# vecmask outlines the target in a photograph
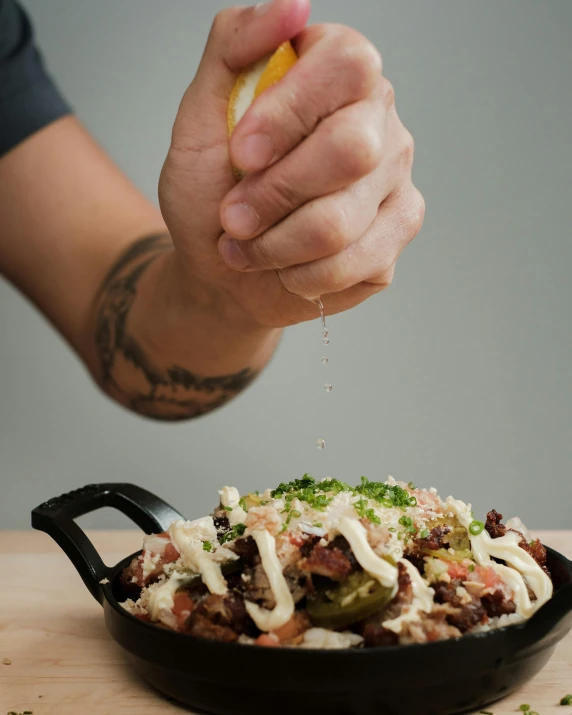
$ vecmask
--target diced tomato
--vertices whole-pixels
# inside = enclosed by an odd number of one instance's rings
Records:
[[[493,590],[502,585],[502,580],[498,575],[493,568],[477,566],[472,576],[472,580],[477,580],[485,585],[485,588]]]
[[[468,567],[462,563],[451,561],[448,566],[448,573],[451,579],[455,579],[466,580],[468,575]]]
[[[280,644],[277,638],[271,634],[267,634],[263,633],[255,640],[255,645],[267,647],[278,647]]]
[[[135,617],[145,622],[151,622],[151,620],[148,614],[136,614],[136,616]]]
[[[189,594],[183,591],[178,591],[174,597],[174,605],[172,611],[177,618],[179,628],[183,626],[189,617],[195,606],[195,604]]]
[[[174,562],[178,559],[180,555],[178,550],[170,541],[165,548],[165,550],[161,560],[162,564],[166,564]]]
[[[287,643],[303,633],[311,626],[307,616],[303,613],[294,613],[291,619],[281,627],[273,631],[273,635],[277,637],[280,643]]]

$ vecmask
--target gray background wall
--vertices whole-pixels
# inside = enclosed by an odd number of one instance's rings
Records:
[[[309,472],[357,481],[362,474],[384,480],[388,474],[473,501],[477,515],[494,506],[508,515],[518,513],[534,527],[570,527],[572,495],[572,350],[571,137],[572,4],[569,0],[480,2],[465,0],[336,1],[315,0],[312,20],[349,23],[368,35],[384,53],[386,73],[396,86],[399,112],[417,140],[416,181],[427,199],[426,227],[400,260],[393,288],[350,313],[330,319],[329,368],[322,368],[319,323],[315,322],[290,329],[266,374],[245,394],[221,411],[194,422],[176,425],[153,424],[128,414],[99,394],[74,356],[38,314],[10,286],[0,283],[0,527],[27,527],[30,507],[51,496],[96,480],[131,480],[157,491],[193,518],[213,507],[217,488],[230,482],[242,489],[256,489]],[[177,104],[198,63],[213,14],[226,2],[127,0],[26,0],[51,70],[85,122],[126,173],[153,199]],[[101,526],[124,525],[123,518],[103,513],[85,523]],[[327,439],[327,450],[318,453],[313,442],[321,435]],[[335,387],[330,395],[321,388],[327,378]]]

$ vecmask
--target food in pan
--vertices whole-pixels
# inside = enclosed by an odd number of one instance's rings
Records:
[[[430,642],[485,631],[526,620],[552,596],[553,588],[543,545],[532,537],[518,517],[502,523],[502,515],[492,510],[483,522],[476,520],[469,505],[450,497],[442,501],[435,489],[423,489],[390,478],[385,482],[369,482],[365,477],[354,487],[333,478],[318,481],[306,475],[272,490],[241,496],[233,486],[220,489],[220,504],[211,515],[191,521],[175,521],[165,533],[145,537],[142,552],[124,571],[120,580],[129,598],[121,605],[134,616],[180,632],[204,638],[264,646],[294,646],[306,648],[354,648]]]

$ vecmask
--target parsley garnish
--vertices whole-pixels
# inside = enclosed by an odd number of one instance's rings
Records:
[[[562,698],[559,704],[563,706],[568,705],[572,705],[572,694],[568,694]]]
[[[219,539],[221,544],[223,544],[233,540],[243,535],[246,529],[246,525],[241,523],[235,525]]]
[[[367,508],[368,501],[363,497],[361,497],[360,500],[354,503],[354,507],[360,517],[366,518],[371,522],[375,524],[380,525],[382,520],[375,513],[374,508]]]

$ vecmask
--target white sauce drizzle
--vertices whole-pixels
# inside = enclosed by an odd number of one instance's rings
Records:
[[[397,591],[397,586],[398,572],[397,568],[378,556],[371,547],[367,539],[367,532],[364,526],[356,519],[351,519],[346,516],[342,516],[339,521],[337,529],[346,539],[349,543],[355,557],[364,570],[379,581],[384,586],[393,588],[392,599]]]
[[[406,559],[400,559],[400,561],[406,568],[411,580],[413,595],[413,601],[400,616],[382,623],[384,627],[396,633],[401,633],[404,623],[418,620],[419,612],[430,613],[433,607],[434,590],[426,584],[417,568],[410,562]]]
[[[502,537],[493,539],[485,529],[479,535],[474,535],[468,530],[473,519],[469,507],[463,502],[449,497],[446,502],[446,506],[456,515],[463,526],[467,529],[471,544],[471,549],[476,562],[481,566],[493,568],[503,581],[509,585],[513,591],[517,613],[525,618],[529,618],[533,613],[551,598],[553,591],[553,586],[551,581],[531,555],[519,546],[520,536],[514,532],[509,531]],[[531,602],[528,592],[527,583],[536,596],[537,601]],[[492,562],[491,557],[503,560],[511,566],[506,566]]]
[[[268,579],[273,596],[276,604],[274,609],[270,610],[262,608],[257,604],[245,600],[246,610],[259,629],[264,632],[275,630],[287,623],[293,616],[295,608],[293,597],[283,574],[282,567],[276,553],[276,544],[275,539],[267,530],[255,530],[250,533],[257,545],[264,571]]]
[[[212,594],[225,595],[228,589],[219,564],[214,562],[210,553],[203,550],[203,540],[209,540],[216,543],[216,531],[212,517],[205,517],[192,522],[187,522],[180,520],[173,523],[169,528],[169,534],[173,543],[179,551],[186,567],[201,575],[203,581]]]
[[[231,508],[233,510],[227,512],[227,517],[231,526],[234,526],[241,523],[244,523],[246,518],[246,511],[239,505],[240,495],[238,490],[234,487],[226,486],[219,490],[221,506],[225,507],[226,506]]]
[[[177,590],[188,582],[194,576],[185,574],[174,573],[167,581],[154,589],[149,595],[148,608],[148,612],[152,621],[158,621],[169,627],[173,628],[177,628],[177,618],[172,612],[174,605],[174,597]]]

